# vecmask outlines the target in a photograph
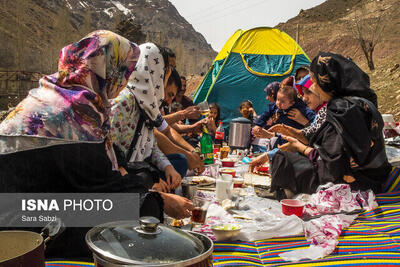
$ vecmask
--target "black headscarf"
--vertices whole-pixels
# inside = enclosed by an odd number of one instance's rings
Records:
[[[387,162],[382,135],[383,123],[382,117],[377,109],[377,98],[375,93],[369,86],[369,77],[353,62],[338,54],[320,52],[314,59],[311,64],[311,71],[315,77],[319,86],[326,92],[333,92],[333,97],[327,107],[327,116],[326,121],[335,127],[336,131],[342,138],[344,142],[346,151],[355,161],[361,168],[376,168]]]
[[[369,76],[364,72],[352,61],[340,55],[326,52],[320,52],[312,61],[310,68],[316,79],[319,86],[326,92],[332,92],[334,96],[338,97],[351,96],[355,96],[364,98],[372,102],[377,108],[377,97],[374,91],[370,87]]]
[[[269,84],[268,84],[266,88],[264,90],[267,94],[268,96],[272,96],[275,102],[276,102],[277,96],[278,91],[280,87],[280,82],[273,82]]]

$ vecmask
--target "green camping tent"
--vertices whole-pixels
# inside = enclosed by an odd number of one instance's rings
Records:
[[[221,108],[221,117],[226,124],[233,118],[240,116],[238,108],[240,104],[243,100],[251,100],[258,115],[265,110],[267,105],[264,89],[268,84],[274,81],[280,81],[293,74],[298,67],[305,65],[309,65],[310,60],[299,45],[289,36],[285,33],[277,29],[266,27],[261,27],[244,31],[240,30],[236,31],[225,44],[215,59],[207,74],[194,95],[193,99],[196,104],[206,100],[210,103],[215,102],[219,104]]]

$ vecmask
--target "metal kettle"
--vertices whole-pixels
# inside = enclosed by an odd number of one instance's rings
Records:
[[[251,132],[252,122],[246,118],[240,117],[241,118],[236,118],[231,120],[230,124],[228,145],[229,145],[231,149],[245,149],[249,148],[250,144],[251,136]]]

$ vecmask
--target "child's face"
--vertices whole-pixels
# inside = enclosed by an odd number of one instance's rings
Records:
[[[213,117],[215,120],[218,114],[217,108],[215,108],[211,107],[210,110],[209,117]]]
[[[277,97],[276,106],[281,110],[285,110],[289,108],[293,105],[294,105],[294,101],[289,99],[289,98],[280,92],[278,92]]]
[[[249,104],[247,103],[246,103],[242,105],[240,109],[240,112],[244,118],[248,118],[250,115],[250,111],[249,109],[251,108]]]

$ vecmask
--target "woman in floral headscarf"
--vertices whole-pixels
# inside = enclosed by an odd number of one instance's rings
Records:
[[[371,189],[376,193],[381,192],[383,183],[391,169],[386,156],[382,133],[383,123],[382,118],[376,107],[377,99],[374,91],[369,88],[369,77],[353,62],[340,55],[322,52],[312,61],[310,73],[314,91],[324,101],[328,102],[325,121],[310,138],[308,145],[302,143],[298,140],[288,136],[283,137],[289,142],[279,147],[280,151],[276,153],[271,162],[272,178],[271,190],[277,192],[277,198],[291,197],[298,193],[313,193],[319,185],[330,182],[337,183],[349,183],[352,189],[359,190]],[[253,163],[253,167],[259,163]]]
[[[109,136],[109,117],[110,105],[108,100],[117,96],[127,84],[128,80],[136,65],[140,52],[137,46],[117,34],[107,31],[95,31],[79,41],[63,48],[60,53],[59,68],[57,73],[43,77],[39,83],[39,87],[30,91],[28,95],[0,125],[0,192],[12,193],[17,192],[85,193],[96,192],[142,192],[140,215],[151,215],[162,219],[164,211],[172,217],[180,217],[193,207],[190,202],[183,202],[170,194],[161,194],[154,192],[147,192],[155,182],[136,178],[134,173],[123,176],[119,173],[117,161]],[[70,228],[52,244],[47,248],[48,255],[68,257],[90,255],[84,241],[85,229]],[[66,249],[67,243],[62,243],[63,238],[68,239],[70,246]],[[71,234],[68,230],[77,231]],[[70,242],[69,238],[76,238]]]

